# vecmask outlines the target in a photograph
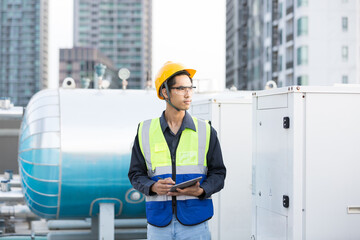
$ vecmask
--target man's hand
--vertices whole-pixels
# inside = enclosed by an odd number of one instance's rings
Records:
[[[151,186],[151,191],[157,193],[159,195],[164,195],[169,193],[171,187],[176,183],[169,177],[170,178],[162,179],[159,180]]]
[[[177,188],[177,192],[170,192],[166,195],[173,196],[178,196],[182,195],[193,196],[197,197],[201,195],[204,191],[200,186],[200,183],[198,182],[192,186],[183,189]]]

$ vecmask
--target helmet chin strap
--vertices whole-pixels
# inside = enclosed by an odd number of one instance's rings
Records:
[[[168,97],[168,99],[163,96],[166,102],[172,106],[172,107],[178,111],[182,111],[181,110],[172,104],[170,98],[170,92],[168,87],[167,82],[164,82],[164,85],[166,89]]]

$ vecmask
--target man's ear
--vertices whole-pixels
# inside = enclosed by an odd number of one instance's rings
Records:
[[[161,91],[162,95],[166,100],[168,97],[167,93],[166,88],[162,88]]]

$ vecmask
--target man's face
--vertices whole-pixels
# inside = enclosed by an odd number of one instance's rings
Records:
[[[192,84],[190,78],[186,75],[180,75],[175,77],[175,84],[170,90],[170,95],[172,104],[181,110],[189,110],[192,99],[193,92],[192,91]]]

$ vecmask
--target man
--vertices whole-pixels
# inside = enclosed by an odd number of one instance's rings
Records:
[[[210,196],[223,188],[226,172],[216,131],[212,128],[208,122],[192,117],[185,111],[189,109],[192,100],[193,90],[192,79],[196,71],[192,69],[187,69],[180,63],[167,62],[159,71],[156,77],[155,84],[158,97],[166,101],[166,108],[161,117],[145,121],[140,123],[133,147],[129,172],[128,176],[133,187],[146,195],[146,212],[148,223],[148,229],[147,233],[148,239],[160,240],[179,239],[211,239],[207,221],[213,216],[213,205]],[[194,185],[183,189],[177,188],[175,192],[170,192],[170,188],[176,183],[180,183],[195,178],[201,176],[202,180]]]

